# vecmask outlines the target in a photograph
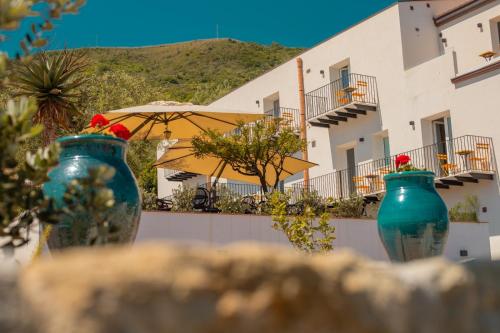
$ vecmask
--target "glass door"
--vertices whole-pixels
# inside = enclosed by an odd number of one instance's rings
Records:
[[[455,163],[455,148],[453,145],[453,139],[452,126],[451,117],[447,116],[448,117],[444,117],[445,129],[445,133],[447,145],[447,151],[448,157],[451,163]]]
[[[340,69],[340,76],[341,80],[342,88],[347,88],[349,85],[349,75],[350,73],[349,66],[346,66]]]
[[[356,172],[355,153],[354,148],[353,148],[346,150],[347,166],[347,177],[348,177],[347,181],[349,185],[349,194],[351,195],[355,193],[355,182]]]
[[[447,156],[446,133],[446,127],[444,121],[444,119],[440,119],[433,122],[434,128],[434,141],[437,146],[437,152],[440,154],[446,154]]]
[[[433,130],[434,140],[436,148],[436,159],[438,168],[436,170],[440,176],[447,176],[449,172],[447,167],[450,163],[450,159],[448,147],[448,121],[444,118],[433,121]]]
[[[340,69],[340,88],[337,94],[338,94],[338,101],[342,105],[350,103],[352,100],[352,92],[348,89],[350,85],[350,73],[349,66],[346,66]]]
[[[389,166],[391,163],[391,157],[390,150],[389,139],[388,137],[384,137],[383,140],[384,158],[385,162],[385,166]]]
[[[275,100],[274,102],[273,100],[273,114],[274,118],[279,118],[281,116],[280,107],[280,102],[279,100]]]

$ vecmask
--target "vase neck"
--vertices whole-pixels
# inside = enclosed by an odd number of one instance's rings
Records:
[[[73,158],[76,156],[92,156],[97,158],[118,159],[124,160],[125,158],[127,146],[126,144],[115,140],[111,140],[104,137],[94,137],[88,138],[82,137],[74,140],[69,140],[61,142],[61,150],[60,157],[61,159],[68,158]]]
[[[399,177],[386,180],[386,184],[387,190],[396,189],[404,187],[408,188],[409,187],[418,187],[422,188],[435,189],[434,181],[434,177],[431,175],[410,175],[406,176],[402,175]]]

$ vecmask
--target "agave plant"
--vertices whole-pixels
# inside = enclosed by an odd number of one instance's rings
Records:
[[[11,85],[16,89],[15,95],[32,97],[36,99],[38,108],[33,118],[34,123],[44,124],[43,140],[45,145],[54,141],[57,129],[69,129],[72,117],[79,114],[75,104],[79,94],[77,88],[85,82],[83,71],[88,66],[84,54],[66,50],[61,52],[48,53],[44,52],[37,54],[31,58],[19,62],[14,65]]]

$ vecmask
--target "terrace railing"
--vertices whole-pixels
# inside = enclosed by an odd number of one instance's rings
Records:
[[[306,105],[306,116],[307,120],[315,118],[332,111],[337,110],[344,106],[355,103],[374,105],[378,105],[378,97],[377,82],[375,77],[352,73],[310,92],[305,95]]]
[[[284,125],[290,127],[295,130],[300,130],[300,113],[299,109],[281,107],[277,109],[272,109],[265,112],[266,118],[267,119],[281,118]]]
[[[384,175],[396,171],[395,161],[398,155],[409,155],[413,166],[435,172],[437,181],[442,180],[443,184],[447,178],[450,182],[471,180],[480,175],[492,175],[496,173],[496,161],[491,138],[467,135],[453,139],[430,145],[389,157],[360,164],[355,167],[337,171],[321,176],[309,179],[308,189],[303,182],[296,183],[291,186],[293,192],[300,193],[305,190],[317,192],[321,197],[337,199],[358,195],[365,196],[374,195],[385,191]]]
[[[261,186],[257,185],[250,184],[228,183],[216,183],[216,192],[219,195],[223,193],[225,194],[232,195],[235,197],[239,196],[241,197],[252,196],[258,198],[263,197],[263,192]],[[199,185],[207,189],[211,189],[214,185],[210,183]]]

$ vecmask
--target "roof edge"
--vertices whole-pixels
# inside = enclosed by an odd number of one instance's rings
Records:
[[[450,10],[434,18],[435,25],[438,27],[450,22],[475,10],[483,6],[496,1],[497,0],[472,0],[468,2]]]

